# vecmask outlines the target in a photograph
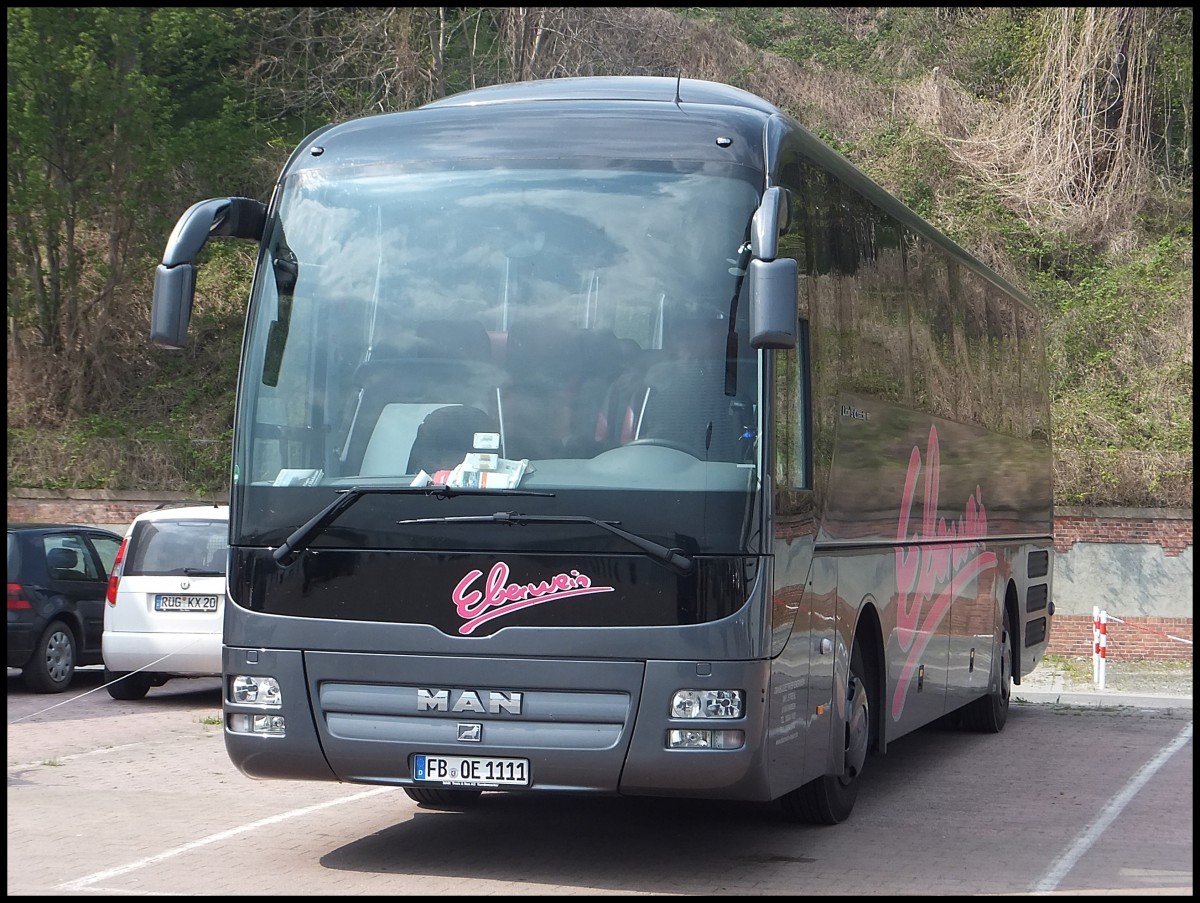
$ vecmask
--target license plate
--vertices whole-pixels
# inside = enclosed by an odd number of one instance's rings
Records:
[[[529,765],[527,759],[450,756],[439,756],[419,754],[414,757],[413,777],[415,781],[460,786],[529,786]]]
[[[174,594],[157,594],[155,598],[154,607],[155,611],[210,612],[218,611],[218,597],[214,595]]]

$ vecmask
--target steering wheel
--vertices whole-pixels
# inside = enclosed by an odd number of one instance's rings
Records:
[[[652,437],[646,437],[633,440],[627,443],[622,447],[641,446],[654,446],[666,448],[681,452],[689,455],[693,457],[699,457],[694,449],[682,443],[671,440]]]

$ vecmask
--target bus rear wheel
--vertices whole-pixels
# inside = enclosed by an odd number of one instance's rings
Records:
[[[414,802],[434,808],[445,809],[467,808],[475,804],[482,794],[482,790],[462,789],[428,788],[404,787],[405,792]]]
[[[833,825],[845,821],[853,809],[865,764],[874,742],[873,717],[878,703],[876,685],[867,666],[860,642],[856,640],[853,646],[847,684],[842,728],[844,745],[842,773],[835,775],[824,775],[783,796],[780,801],[785,816],[791,820],[813,824]]]
[[[970,730],[982,733],[999,733],[1006,723],[1011,698],[1013,663],[1013,643],[1008,609],[1006,605],[1002,618],[1001,636],[993,663],[988,694],[969,703],[962,711],[962,724]]]

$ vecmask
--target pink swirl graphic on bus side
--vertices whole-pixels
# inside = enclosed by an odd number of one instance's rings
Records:
[[[615,589],[610,586],[594,586],[590,577],[575,569],[536,583],[507,583],[510,571],[506,562],[498,561],[492,567],[485,582],[483,591],[468,588],[483,575],[481,570],[472,570],[456,585],[452,597],[459,615],[467,620],[459,628],[459,634],[470,635],[480,624],[522,609],[549,602],[589,594],[611,592]]]
[[[938,626],[949,611],[954,600],[953,581],[963,585],[992,571],[997,563],[996,553],[983,551],[982,544],[977,541],[928,546],[898,546],[895,553],[897,590],[896,635],[901,648],[907,655],[899,676],[891,706],[893,719],[898,720],[903,710],[908,690],[917,671],[920,659]],[[923,518],[919,529],[909,535],[910,515],[917,492],[917,483],[921,468],[921,456],[918,446],[912,449],[902,497],[897,537],[900,544],[971,536],[981,538],[987,536],[987,517],[980,486],[968,497],[962,517],[956,523],[937,518],[940,483],[940,456],[936,427],[931,425],[926,452],[926,473],[923,491]]]

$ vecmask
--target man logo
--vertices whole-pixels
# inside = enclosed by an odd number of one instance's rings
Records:
[[[485,714],[500,714],[521,715],[523,693],[511,692],[488,691],[481,694],[471,690],[432,689],[418,688],[416,692],[416,708],[417,712],[428,711]]]
[[[459,742],[480,742],[482,738],[482,724],[478,723],[459,723],[457,726],[457,738]]]

